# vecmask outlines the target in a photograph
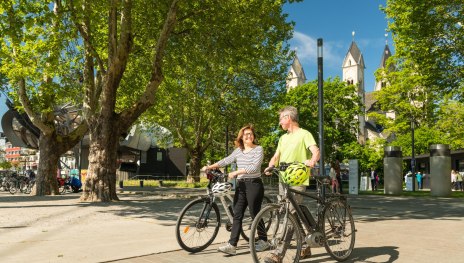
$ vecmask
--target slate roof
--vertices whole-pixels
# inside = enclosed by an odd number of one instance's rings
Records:
[[[384,51],[383,51],[381,59],[380,65],[379,67],[381,68],[385,68],[387,59],[392,55],[388,45],[385,45]]]
[[[370,111],[372,107],[377,101],[374,96],[374,92],[366,92],[365,95],[365,108],[366,112],[368,112]]]
[[[304,70],[299,59],[298,58],[298,57],[295,53],[295,56],[291,67],[292,67],[295,72],[297,77],[301,78],[305,81],[307,80],[305,75]]]
[[[348,54],[351,54],[357,64],[362,66],[364,69],[365,67],[364,61],[362,53],[355,42],[353,41],[345,57],[343,64],[345,64],[347,57],[348,59]]]

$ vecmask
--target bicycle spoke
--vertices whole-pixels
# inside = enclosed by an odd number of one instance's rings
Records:
[[[218,207],[214,204],[210,205],[203,200],[194,200],[185,207],[178,219],[176,226],[176,237],[179,244],[183,249],[193,253],[201,251],[210,245],[218,234],[220,217]],[[204,217],[208,215],[208,219]]]
[[[285,214],[280,212],[280,206],[269,206],[260,211],[253,222],[251,233],[253,234],[250,243],[251,252],[255,262],[264,262],[265,258],[279,257],[282,262],[298,262],[299,255],[298,252],[301,248],[300,231],[294,217],[286,217]],[[269,248],[263,251],[256,251],[255,243],[258,239],[258,236],[265,236],[269,244]]]
[[[345,204],[336,201],[329,204],[329,205],[324,212],[324,222],[325,246],[328,253],[334,258],[338,260],[343,260],[349,257],[353,249],[355,237],[354,222],[351,214]]]

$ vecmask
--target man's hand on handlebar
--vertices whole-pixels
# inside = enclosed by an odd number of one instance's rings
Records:
[[[311,160],[307,160],[303,163],[307,166],[313,168],[315,167],[316,161],[313,161],[311,158]]]

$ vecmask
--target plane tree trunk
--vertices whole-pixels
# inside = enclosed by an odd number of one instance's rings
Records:
[[[119,141],[120,135],[117,128],[115,128],[115,120],[108,122],[103,122],[90,132],[90,136],[91,140],[89,148],[89,166],[84,183],[83,195],[81,197],[81,201],[93,201],[106,202],[119,200],[116,193],[116,180],[117,158],[117,152],[119,145]]]
[[[61,156],[74,147],[83,137],[87,130],[87,124],[82,123],[68,135],[61,135],[57,134],[55,129],[50,129],[50,132],[43,132],[41,131],[39,139],[39,161],[38,172],[36,178],[36,183],[31,193],[33,195],[39,196],[50,195],[55,195],[59,194],[58,189],[57,178],[58,166]]]

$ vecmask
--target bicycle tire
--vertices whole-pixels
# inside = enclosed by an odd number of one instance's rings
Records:
[[[58,191],[60,194],[64,194],[66,190],[65,184],[64,182],[60,182],[58,179]]]
[[[176,238],[179,245],[185,250],[192,253],[200,252],[209,246],[213,242],[217,235],[219,230],[221,217],[220,216],[219,209],[216,203],[210,203],[210,198],[200,198],[192,201],[185,206],[177,220],[176,225]],[[209,210],[209,214],[207,219],[203,219],[203,215]],[[203,220],[199,222],[202,218]]]
[[[344,202],[340,200],[335,200],[329,202],[325,208],[323,214],[323,222],[322,226],[324,238],[324,245],[326,250],[331,257],[338,261],[344,261],[350,256],[353,250],[355,242],[355,226],[350,207]]]
[[[18,191],[17,190],[16,182],[10,182],[9,185],[9,190],[10,194],[14,194]]]
[[[244,240],[248,242],[249,240],[249,236],[253,220],[251,217],[251,215],[248,207],[245,212],[242,222],[242,227],[240,233]],[[269,197],[265,195],[263,198],[262,204],[262,208],[261,209],[268,204],[270,204],[273,202],[272,201]]]
[[[27,185],[26,189],[25,190],[25,194],[30,194],[32,191],[32,189],[34,185],[34,183],[29,182]]]
[[[299,261],[302,244],[301,231],[296,218],[292,214],[288,214],[287,220],[285,220],[285,210],[280,204],[269,204],[262,209],[257,215],[253,221],[250,234],[250,251],[254,262],[264,262],[267,257],[271,257],[273,254],[280,255],[280,262],[284,263],[293,262],[295,263]],[[270,247],[263,251],[256,251],[255,243],[256,243],[258,235],[258,229],[262,230],[266,234]],[[285,237],[289,229],[293,229],[293,232],[290,232],[291,238],[289,244],[285,245]],[[263,223],[259,223],[262,219]]]
[[[26,181],[21,181],[19,187],[21,193],[23,193],[27,194],[28,183],[24,182]]]

